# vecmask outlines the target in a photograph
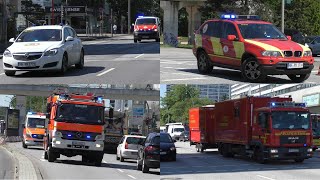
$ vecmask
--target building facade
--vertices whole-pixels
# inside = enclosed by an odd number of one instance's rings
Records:
[[[231,98],[234,99],[244,97],[248,95],[255,96],[268,96],[275,97],[273,96],[287,97],[291,96],[294,102],[305,102],[311,113],[320,113],[320,85],[312,84],[282,84],[284,85],[276,84],[261,84],[257,85],[253,84],[235,84],[231,86]]]

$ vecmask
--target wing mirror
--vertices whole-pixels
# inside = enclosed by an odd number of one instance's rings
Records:
[[[290,42],[292,39],[292,37],[291,36],[287,36],[287,38]]]
[[[234,35],[228,35],[227,38],[229,41],[233,41],[237,40],[237,37]]]
[[[8,41],[12,43],[13,43],[15,39],[13,38],[12,38]]]
[[[66,39],[66,41],[74,41],[74,38],[72,36],[68,36]]]

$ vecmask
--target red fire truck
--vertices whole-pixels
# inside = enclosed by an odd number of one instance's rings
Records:
[[[314,151],[320,147],[320,114],[311,114],[312,125],[313,133],[313,149]]]
[[[104,153],[103,151],[104,147],[104,103],[102,97],[97,97],[92,94],[82,95],[62,93],[55,93],[47,98],[47,117],[49,120],[46,124],[46,131],[44,139],[44,147],[45,151],[44,158],[51,162],[55,161],[61,154],[70,157],[78,155],[82,155],[82,161],[91,163],[92,162],[97,166],[101,166]]]
[[[312,157],[312,132],[310,114],[304,103],[294,103],[291,98],[269,97],[248,97],[244,98],[215,103],[214,116],[214,127],[216,127],[213,133],[220,153],[225,157],[232,157],[236,155],[248,156],[260,163],[264,163],[268,160],[274,159],[277,160],[286,160],[291,159],[297,162],[302,162],[306,159]]]
[[[193,108],[189,110],[189,116],[190,138],[190,145],[195,145],[197,150],[197,152],[202,152],[206,149],[211,148],[216,148],[217,144],[215,140],[215,136],[213,135],[215,127],[214,124],[214,106],[205,106],[203,107]]]

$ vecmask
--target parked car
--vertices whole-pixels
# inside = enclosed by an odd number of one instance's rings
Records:
[[[3,54],[3,67],[4,71],[7,76],[14,76],[17,71],[38,71],[42,70],[49,71],[58,71],[62,74],[64,74],[70,66],[75,65],[76,68],[81,69],[84,67],[84,48],[74,29],[69,26],[49,25],[47,26],[38,26],[25,29],[16,39],[12,38],[8,41],[14,43],[9,47],[7,48]]]
[[[145,173],[149,172],[149,169],[152,168],[160,168],[160,133],[150,133],[143,142],[139,145],[137,161],[137,170],[142,170],[143,173]]]
[[[176,148],[174,142],[175,142],[168,133],[160,133],[160,159],[163,160],[169,160],[176,161]]]
[[[284,29],[284,34],[288,36],[291,36],[292,40],[292,41],[302,44],[306,43],[305,42],[305,37],[302,32],[299,31],[295,29]]]
[[[130,135],[127,135],[123,136],[117,148],[117,150],[116,159],[121,161],[122,162],[126,159],[137,159],[138,153],[138,148],[142,141],[144,141],[145,137],[146,136]]]
[[[179,141],[184,141],[184,142],[189,140],[189,138],[190,132],[188,131],[184,131],[184,133],[183,131],[179,137]]]
[[[307,36],[305,39],[305,45],[311,49],[312,53],[313,57],[314,56],[320,55],[320,36]]]

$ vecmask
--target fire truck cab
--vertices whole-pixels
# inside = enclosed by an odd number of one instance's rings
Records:
[[[320,114],[311,114],[312,127],[313,133],[313,149],[314,151],[320,147]]]
[[[84,95],[60,93],[55,93],[47,98],[47,117],[48,119],[44,141],[44,150],[45,148],[44,158],[51,162],[55,161],[61,154],[65,156],[70,157],[78,155],[82,155],[82,161],[85,162],[93,163],[97,166],[101,166],[104,153],[103,151],[104,147],[104,128],[103,130],[104,122],[104,102],[102,97],[97,97],[90,94]]]
[[[22,146],[23,148],[27,148],[29,146],[42,146],[45,132],[45,124],[46,116],[44,113],[28,112],[25,119],[25,125],[24,123],[23,133]]]

